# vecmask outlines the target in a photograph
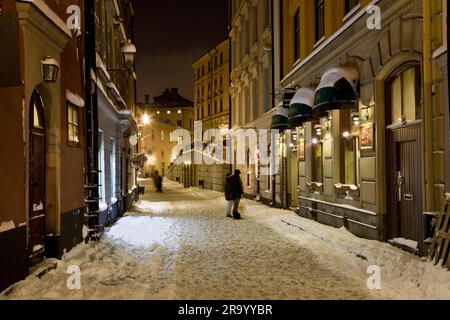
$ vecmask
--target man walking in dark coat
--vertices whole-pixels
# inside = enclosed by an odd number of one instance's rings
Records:
[[[243,184],[240,176],[241,172],[239,169],[235,170],[234,174],[231,178],[231,197],[233,201],[233,218],[237,220],[238,220],[242,219],[240,214],[239,211],[239,205],[242,197],[244,193],[243,190]]]

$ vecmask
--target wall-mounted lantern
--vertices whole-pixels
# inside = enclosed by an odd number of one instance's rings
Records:
[[[43,81],[46,83],[54,83],[56,82],[58,77],[59,69],[60,68],[58,62],[53,58],[49,56],[47,56],[41,61],[42,67],[42,73]]]
[[[359,112],[356,112],[352,113],[352,121],[355,126],[361,125],[360,124],[361,120]]]
[[[132,44],[130,40],[129,39],[127,43],[123,45],[121,50],[124,57],[125,64],[128,69],[131,70],[132,70],[134,66],[135,56],[137,51],[135,46]]]
[[[317,136],[322,136],[323,130],[322,125],[318,124],[317,126],[316,124],[314,128]]]

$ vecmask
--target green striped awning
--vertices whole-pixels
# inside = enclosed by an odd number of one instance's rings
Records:
[[[289,109],[284,107],[283,103],[281,103],[277,108],[277,113],[272,118],[272,122],[271,129],[274,130],[278,130],[283,131],[289,129],[288,117]]]
[[[288,119],[290,128],[293,129],[300,126],[305,122],[310,121],[312,117],[312,113],[314,102],[314,91],[309,88],[300,88],[296,93],[290,103]]]
[[[319,117],[326,115],[329,110],[354,109],[357,101],[357,95],[356,91],[359,75],[355,69],[351,68],[333,68],[326,72],[323,76],[320,84],[315,93],[314,101],[313,114],[314,116]]]

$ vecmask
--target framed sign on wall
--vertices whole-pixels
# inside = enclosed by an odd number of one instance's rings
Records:
[[[360,129],[361,146],[361,150],[368,151],[368,152],[373,151],[375,151],[375,143],[374,128],[374,124],[372,123],[370,124],[362,125]]]
[[[298,155],[299,161],[305,161],[305,139],[299,139],[298,148]]]

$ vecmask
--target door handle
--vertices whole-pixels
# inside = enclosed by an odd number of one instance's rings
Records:
[[[413,195],[409,193],[410,194],[405,194],[404,196],[404,200],[407,201],[412,201],[414,200],[414,196]]]
[[[402,187],[404,183],[404,177],[402,175],[401,171],[398,171],[397,181],[398,191],[398,202],[402,202]]]

